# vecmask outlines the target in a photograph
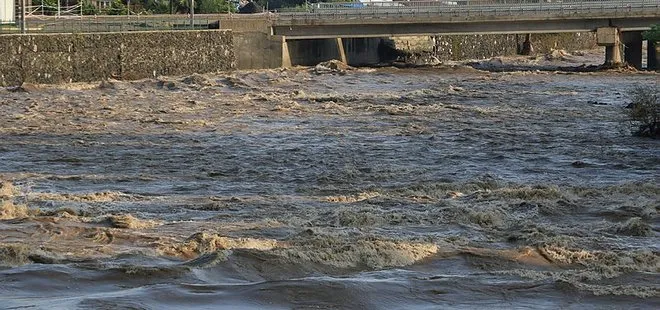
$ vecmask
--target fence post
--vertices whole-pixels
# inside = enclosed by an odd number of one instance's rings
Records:
[[[25,13],[26,7],[26,3],[24,3],[28,0],[20,0],[21,2],[21,32],[22,34],[26,34],[27,29],[26,28],[26,11]]]
[[[194,0],[190,0],[190,21],[191,29],[195,30],[194,29],[194,4],[195,4]]]

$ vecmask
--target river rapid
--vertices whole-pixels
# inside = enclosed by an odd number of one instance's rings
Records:
[[[577,73],[537,72],[490,73],[460,66],[408,69],[385,68],[338,71],[303,68],[170,77],[134,81],[23,87],[28,91],[0,90],[0,309],[513,309],[520,308],[555,309],[660,308],[660,245],[658,241],[660,197],[660,141],[632,137],[623,118],[628,90],[636,86],[658,87],[658,74],[621,72]]]

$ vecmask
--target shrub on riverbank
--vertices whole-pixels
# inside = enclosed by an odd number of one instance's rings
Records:
[[[631,102],[626,112],[634,135],[638,136],[660,138],[660,86],[656,85],[654,86],[645,86],[647,87],[638,86],[629,91],[629,95]]]

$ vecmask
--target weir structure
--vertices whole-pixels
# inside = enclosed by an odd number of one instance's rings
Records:
[[[345,50],[338,38],[375,38],[405,36],[422,36],[480,34],[523,34],[527,37],[520,52],[528,54],[531,50],[530,35],[536,33],[557,33],[596,32],[598,44],[606,48],[606,65],[619,66],[625,62],[637,68],[642,69],[642,31],[649,30],[651,25],[660,23],[660,0],[612,0],[596,1],[574,0],[553,1],[543,0],[508,0],[504,1],[482,0],[464,1],[432,1],[345,3],[317,3],[306,12],[281,12],[275,15],[270,26],[270,35],[282,36],[282,44],[287,44],[288,48],[283,48],[282,65],[294,63],[302,64],[321,61],[329,55],[339,55],[340,59],[346,59]],[[655,42],[649,42],[648,68],[658,68],[656,53]],[[292,48],[291,46],[310,46],[303,40],[314,40],[316,48]]]

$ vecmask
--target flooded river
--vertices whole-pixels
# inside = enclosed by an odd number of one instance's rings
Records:
[[[547,72],[491,73],[460,67],[418,69],[363,69],[321,74],[309,69],[270,70],[118,82],[27,87],[27,92],[0,91],[0,309],[476,309],[549,309],[660,308],[660,244],[658,240],[660,197],[660,141],[632,137],[622,117],[628,89],[639,85],[658,86],[658,74],[608,72],[567,74]]]

